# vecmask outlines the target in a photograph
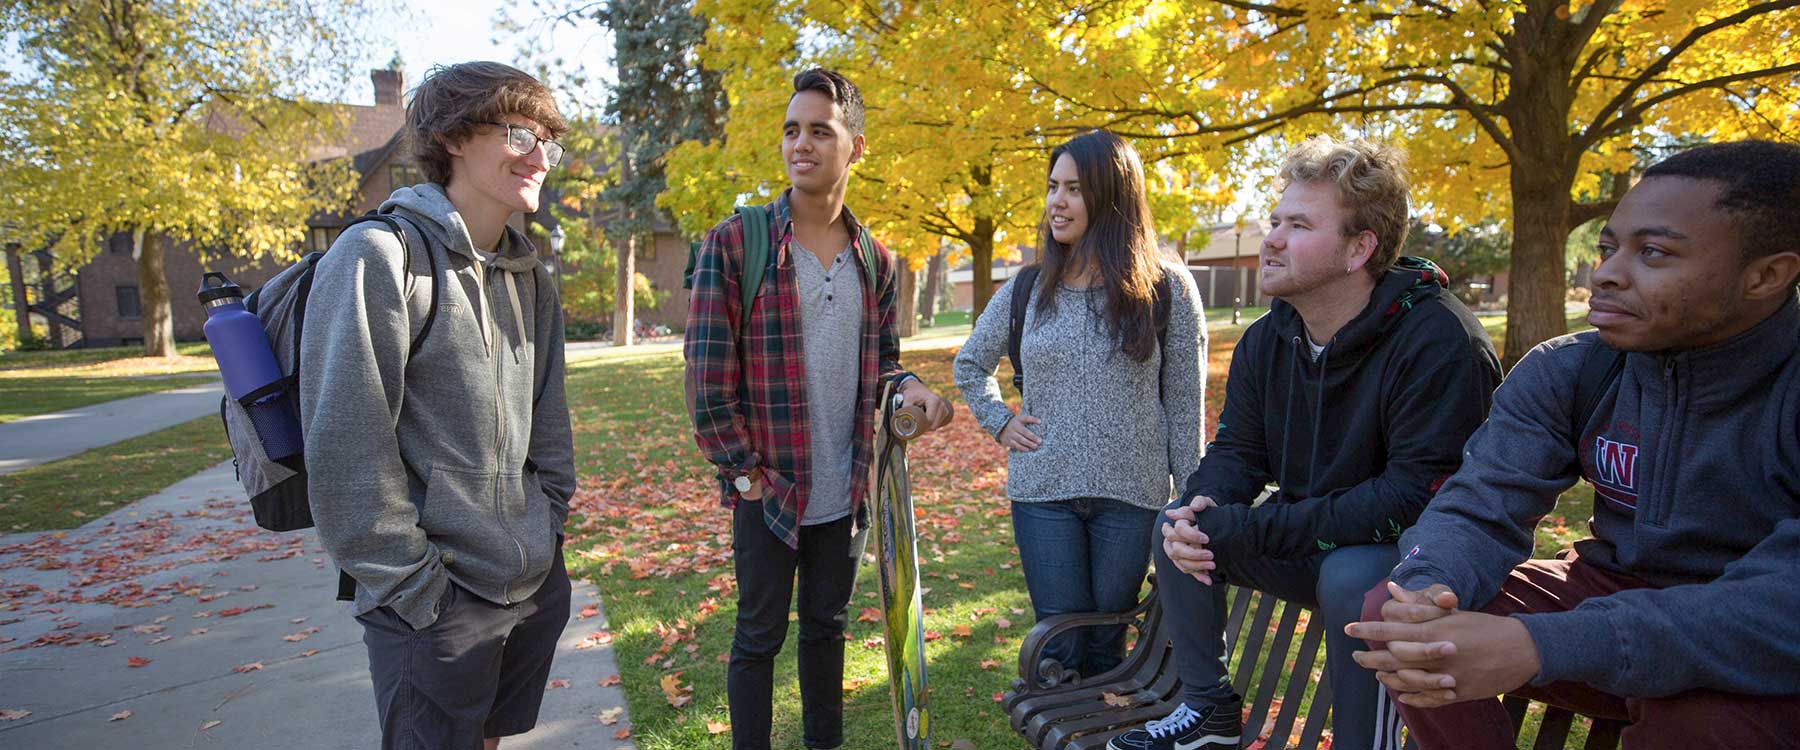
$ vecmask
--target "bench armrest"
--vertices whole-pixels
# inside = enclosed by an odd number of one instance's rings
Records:
[[[1062,684],[1065,666],[1051,659],[1047,665],[1042,654],[1051,639],[1058,635],[1076,628],[1107,625],[1130,625],[1143,619],[1157,601],[1153,578],[1152,589],[1132,610],[1115,613],[1073,613],[1054,616],[1038,622],[1027,634],[1021,646],[1019,658],[1019,680],[1014,683],[1015,691],[1021,693],[1041,691]]]

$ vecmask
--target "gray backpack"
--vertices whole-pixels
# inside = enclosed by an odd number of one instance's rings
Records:
[[[257,526],[272,531],[291,531],[314,527],[310,509],[303,452],[278,460],[269,459],[257,430],[257,410],[272,408],[290,409],[299,415],[299,381],[302,331],[315,267],[325,253],[315,251],[276,275],[244,299],[245,308],[259,318],[284,376],[279,383],[280,399],[250,406],[226,395],[221,402],[221,416],[233,454],[233,465],[251,503]],[[426,241],[415,247],[409,240],[402,221],[396,215],[371,212],[350,222],[344,230],[365,222],[379,222],[396,234],[406,255],[405,297],[409,303],[409,318],[416,321],[409,355],[416,355],[434,323],[438,299],[439,262]],[[413,315],[414,255],[423,255],[429,269],[430,297],[422,315]],[[339,599],[348,599],[354,594],[354,581],[340,572]],[[260,389],[243,400],[249,402],[262,397]]]

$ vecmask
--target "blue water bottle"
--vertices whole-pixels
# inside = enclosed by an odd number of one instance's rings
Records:
[[[220,272],[206,272],[197,296],[209,316],[204,331],[230,397],[244,406],[269,459],[278,460],[301,454],[303,443],[295,404],[260,319],[245,307],[243,290]]]

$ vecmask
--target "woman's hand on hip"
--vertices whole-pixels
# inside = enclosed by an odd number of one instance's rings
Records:
[[[1012,451],[1027,452],[1033,451],[1041,445],[1042,441],[1028,426],[1041,424],[1040,419],[1022,413],[1017,415],[1004,426],[997,438],[1000,443]]]

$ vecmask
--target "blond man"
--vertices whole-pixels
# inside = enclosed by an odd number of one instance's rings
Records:
[[[1108,746],[1117,750],[1190,750],[1239,747],[1241,699],[1229,683],[1224,645],[1225,583],[1255,589],[1314,609],[1325,629],[1335,746],[1360,749],[1398,747],[1398,722],[1373,673],[1358,667],[1350,655],[1359,647],[1342,629],[1359,616],[1364,593],[1400,560],[1393,541],[1422,513],[1435,488],[1460,466],[1462,444],[1484,418],[1501,371],[1492,344],[1475,318],[1446,288],[1447,277],[1427,260],[1399,257],[1408,226],[1407,185],[1399,153],[1378,143],[1314,138],[1291,150],[1279,171],[1283,187],[1259,255],[1261,293],[1274,298],[1269,313],[1251,325],[1233,353],[1222,416],[1215,438],[1177,501],[1165,509],[1153,556],[1182,684],[1182,703],[1169,716],[1116,738]],[[1256,502],[1268,484],[1277,488],[1265,501]]]

